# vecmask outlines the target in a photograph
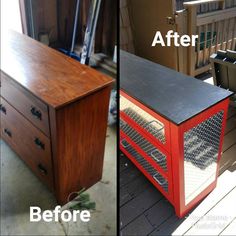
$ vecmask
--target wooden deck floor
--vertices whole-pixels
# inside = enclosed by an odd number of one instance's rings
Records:
[[[220,164],[220,176],[215,190],[211,193],[189,214],[183,219],[178,219],[175,214],[173,207],[162,195],[123,154],[121,154],[120,163],[120,221],[121,235],[236,235],[236,206],[235,202],[236,196],[236,107],[230,106],[228,114],[227,127],[225,133],[223,148],[223,155]]]

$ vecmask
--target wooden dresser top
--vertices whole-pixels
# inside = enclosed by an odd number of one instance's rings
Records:
[[[131,96],[170,121],[178,125],[191,118],[232,95],[234,93],[206,83],[194,78],[175,71],[142,58],[136,56],[121,50],[120,55],[120,87]]]
[[[112,79],[89,67],[81,64],[77,61],[63,54],[36,41],[25,35],[12,31],[10,31],[2,35],[1,50],[1,70],[26,89],[50,106],[57,108],[77,100],[112,83]]]

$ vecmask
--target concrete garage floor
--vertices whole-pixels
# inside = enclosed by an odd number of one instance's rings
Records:
[[[53,210],[57,204],[55,199],[51,192],[39,181],[25,164],[17,156],[4,141],[0,140],[1,144],[1,235],[116,235],[116,229],[116,165],[116,130],[113,128],[108,128],[107,133],[103,177],[101,181],[92,187],[87,191],[90,195],[91,199],[96,202],[96,211],[91,214],[91,220],[87,223],[82,223],[80,220],[75,223],[42,222],[32,223],[29,222],[29,212],[30,206],[38,206],[43,210]]]

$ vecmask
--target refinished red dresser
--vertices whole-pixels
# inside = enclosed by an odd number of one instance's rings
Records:
[[[58,203],[63,204],[67,203],[68,198],[72,192],[88,188],[100,180],[102,176],[104,151],[110,92],[112,79],[54,50],[24,35],[12,31],[4,34],[1,44],[1,136],[15,151],[41,180],[55,193]]]
[[[203,82],[123,51],[120,51],[120,60],[120,149],[170,202],[175,208],[176,214],[181,218],[193,207],[211,191],[215,188],[216,184],[221,153],[229,99],[231,92]]]

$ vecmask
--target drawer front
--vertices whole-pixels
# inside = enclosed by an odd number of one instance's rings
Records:
[[[1,71],[1,96],[3,97],[14,107],[22,114],[28,119],[38,128],[45,134],[49,137],[49,126],[48,113],[48,109],[47,105],[42,102],[30,93],[10,79],[3,73]]]
[[[164,178],[162,174],[155,169],[146,159],[143,155],[141,155],[137,149],[133,146],[128,138],[121,135],[120,142],[120,147],[122,152],[142,171],[142,173],[160,190],[171,202],[172,198],[172,192],[171,185],[168,180],[169,179]]]
[[[160,168],[161,168],[161,171],[168,172],[167,161],[167,157],[168,155],[164,152],[161,151],[160,148],[158,148],[151,143],[129,124],[125,121],[122,119],[120,119],[120,130],[127,136],[138,146],[140,150],[146,154],[144,155],[148,157],[147,158]]]
[[[121,117],[123,117],[127,118],[134,124],[144,133],[153,139],[154,142],[156,142],[168,151],[170,151],[169,130],[169,122],[140,103],[123,92],[121,90],[120,101],[120,113]]]
[[[1,136],[16,152],[27,164],[40,179],[44,182],[53,190],[53,176],[51,158],[51,150],[50,141],[48,137],[35,127],[17,111],[9,104],[1,97]]]

